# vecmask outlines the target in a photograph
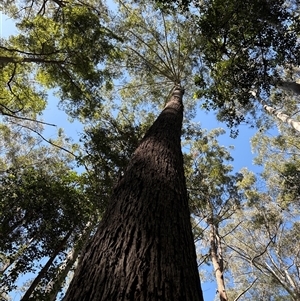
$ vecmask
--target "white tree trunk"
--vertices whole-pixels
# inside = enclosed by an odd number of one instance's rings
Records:
[[[273,115],[282,121],[288,124],[292,127],[297,131],[300,132],[300,122],[298,121],[296,121],[286,114],[285,114],[278,110],[272,107],[267,105],[265,101],[258,96],[256,95],[256,91],[250,91],[250,92],[253,96],[257,98],[257,99],[263,106],[265,110],[269,113]],[[298,84],[294,83],[297,85],[298,85],[299,93],[300,95],[300,85]]]
[[[264,104],[264,109],[268,112],[276,117],[282,121],[288,124],[292,127],[299,132],[300,132],[300,122],[294,120],[289,116],[285,114],[278,110],[277,110],[270,106]]]

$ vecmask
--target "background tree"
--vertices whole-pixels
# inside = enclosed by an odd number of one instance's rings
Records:
[[[263,130],[257,133],[251,141],[258,154],[254,162],[264,167],[260,180],[256,182],[254,176],[249,174],[241,184],[241,188],[245,190],[247,201],[240,212],[236,217],[236,221],[239,225],[236,231],[227,236],[225,240],[229,256],[235,259],[229,262],[229,268],[232,273],[234,281],[233,290],[242,290],[245,286],[250,288],[243,296],[246,300],[264,296],[264,298],[271,298],[275,295],[282,300],[299,300],[299,276],[297,272],[299,265],[298,259],[299,243],[295,240],[298,234],[299,206],[299,200],[297,174],[299,155],[297,132],[281,124],[279,135],[267,135]]]
[[[189,193],[193,222],[193,229],[197,250],[198,262],[203,280],[207,278],[204,274],[208,268],[204,268],[203,264],[212,264],[213,268],[213,274],[216,282],[217,292],[220,300],[229,300],[227,290],[225,283],[231,282],[231,276],[227,272],[227,278],[226,275],[229,258],[226,258],[225,254],[223,238],[229,234],[224,229],[226,225],[230,225],[235,223],[235,215],[240,209],[243,199],[243,195],[238,184],[243,178],[241,173],[232,174],[233,167],[228,163],[233,160],[228,150],[224,146],[220,146],[217,140],[218,136],[225,133],[223,129],[215,129],[209,132],[203,130],[197,131],[197,137],[191,137],[189,151],[185,157],[185,163],[187,179],[187,185]]]
[[[117,38],[105,25],[108,19],[106,9],[101,3],[89,2],[32,1],[30,6],[23,2],[17,4],[10,2],[5,9],[5,13],[16,21],[16,26],[20,33],[1,41],[1,60],[4,67],[2,71],[6,75],[2,78],[4,90],[3,91],[19,105],[19,110],[28,102],[38,104],[31,94],[35,92],[34,85],[26,85],[26,79],[30,76],[29,82],[34,82],[47,89],[55,89],[62,105],[74,117],[79,115],[86,117],[101,108],[101,95],[97,92],[106,79],[110,77],[108,70],[99,67],[107,56],[118,56],[112,45]],[[4,104],[6,111],[11,113],[16,111],[12,105],[8,106]]]
[[[206,12],[198,19],[199,30],[206,41],[202,44],[205,60],[211,70],[209,78],[200,73],[196,81],[203,90],[198,92],[208,99],[204,104],[207,108],[218,109],[218,119],[225,121],[231,126],[246,120],[251,124],[251,120],[246,118],[248,112],[259,118],[259,112],[257,108],[259,99],[252,95],[251,91],[255,90],[258,96],[263,98],[268,105],[273,106],[269,97],[271,89],[279,89],[280,82],[285,81],[282,70],[287,69],[298,64],[297,60],[299,49],[297,42],[298,31],[297,26],[297,21],[298,12],[293,9],[297,4],[291,2],[287,5],[282,1],[252,1],[240,3],[236,2],[222,2],[214,1],[205,6]]]

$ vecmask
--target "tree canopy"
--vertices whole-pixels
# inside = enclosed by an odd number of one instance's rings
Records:
[[[4,13],[15,22],[17,32],[7,38],[1,37],[0,54],[1,89],[0,106],[0,196],[0,266],[1,298],[9,298],[8,293],[17,288],[18,279],[31,271],[36,276],[22,287],[24,300],[59,299],[86,245],[95,232],[108,204],[115,185],[123,176],[131,156],[146,132],[165,105],[175,84],[184,87],[184,114],[182,136],[185,174],[199,270],[203,282],[209,279],[216,279],[220,300],[248,300],[263,296],[264,300],[298,300],[300,295],[299,262],[299,165],[300,94],[299,69],[300,48],[299,3],[293,0],[215,1],[116,1],[112,4],[91,0],[57,1],[32,0],[2,3]],[[251,142],[261,173],[247,169],[235,170],[231,150],[219,144],[220,137],[226,131],[221,129],[205,130],[195,119],[204,111],[214,112],[216,119],[229,126],[232,137],[236,137],[241,126],[245,124],[258,130]],[[48,138],[45,128],[51,126],[43,116],[48,103],[53,101],[72,118],[82,122],[82,131],[79,135],[79,142],[75,143],[59,129],[55,138]],[[210,264],[222,274],[210,273]],[[227,290],[223,295],[219,288]]]

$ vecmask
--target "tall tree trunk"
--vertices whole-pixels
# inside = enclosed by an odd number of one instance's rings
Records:
[[[183,91],[177,86],[173,91],[171,98],[160,115],[148,131],[133,155],[122,179],[120,179],[113,192],[111,202],[94,237],[88,246],[85,254],[76,272],[64,301],[83,301],[158,300],[203,301],[190,222],[190,218],[183,166],[183,159],[180,142],[183,111],[182,99]]]
[[[44,276],[47,272],[50,267],[59,253],[63,248],[67,242],[69,238],[73,232],[73,229],[66,234],[66,235],[54,252],[42,269],[41,269],[39,273],[25,293],[22,298],[21,301],[25,301],[30,300],[31,295],[36,288],[39,283]]]
[[[93,228],[92,223],[88,223],[81,236],[70,251],[69,251],[67,255],[64,263],[57,268],[56,278],[50,281],[47,286],[46,292],[47,294],[45,299],[48,301],[55,301],[58,294],[61,290],[64,285],[66,278],[68,274],[74,265],[80,253],[86,245],[91,232]]]
[[[218,294],[219,292],[220,301],[227,301],[228,299],[227,294],[225,288],[224,275],[223,277],[224,269],[224,265],[222,253],[221,243],[219,235],[217,226],[213,223],[213,219],[211,219],[210,226],[210,252],[211,258],[213,265],[217,284]]]
[[[296,121],[286,114],[282,113],[281,111],[277,110],[272,107],[268,106],[269,105],[264,104],[264,109],[267,111],[271,114],[275,116],[282,121],[288,124],[292,127],[297,131],[300,132],[300,122]]]
[[[255,91],[250,91],[250,92],[255,98],[256,96],[258,100],[263,106],[266,111],[280,120],[288,124],[292,127],[297,131],[300,132],[300,122],[296,121],[286,114],[282,113],[281,111],[276,109],[272,107],[267,105],[267,104],[264,100],[257,96]]]

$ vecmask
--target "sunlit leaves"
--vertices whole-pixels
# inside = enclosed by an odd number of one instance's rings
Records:
[[[249,112],[257,118],[256,99],[252,98],[250,93],[254,88],[265,98],[270,95],[270,90],[278,82],[279,74],[277,70],[278,66],[285,66],[289,64],[297,64],[297,58],[299,50],[297,39],[297,33],[289,28],[292,22],[293,13],[285,8],[283,1],[254,1],[234,2],[214,1],[207,4],[207,9],[197,23],[205,42],[198,46],[203,50],[205,61],[211,70],[210,75],[212,81],[196,81],[204,92],[205,100],[207,108],[217,110],[219,119],[227,122],[230,127],[236,126],[247,119],[250,124],[254,124],[253,120],[246,118]]]
[[[114,18],[115,22],[115,31],[119,32],[123,39],[123,43],[119,45],[123,51],[122,57],[123,61],[122,65],[116,64],[111,67],[115,69],[124,70],[123,77],[118,86],[117,90],[124,101],[129,96],[131,102],[142,105],[143,102],[150,103],[157,106],[161,109],[167,100],[167,95],[176,83],[181,83],[186,89],[186,93],[191,93],[189,88],[193,85],[192,76],[195,68],[199,68],[201,64],[199,59],[200,57],[197,46],[198,40],[194,30],[194,24],[185,17],[174,13],[169,15],[160,10],[156,10],[151,4],[141,1],[137,4],[128,0],[127,2],[120,2],[118,12]],[[192,98],[185,97],[186,112],[190,112],[195,103]],[[164,99],[160,95],[165,95]]]
[[[6,41],[1,48],[3,52],[3,62],[12,61],[11,65],[19,67],[14,71],[17,77],[20,68],[32,68],[26,72],[30,73],[31,83],[27,88],[32,90],[38,85],[56,90],[62,104],[69,113],[76,117],[80,115],[87,117],[94,109],[99,108],[102,98],[99,89],[106,79],[110,81],[112,74],[101,64],[107,56],[118,57],[118,53],[114,50],[113,43],[118,39],[116,35],[106,27],[107,13],[103,6],[91,3],[84,5],[75,2],[63,3],[59,6],[44,3],[32,2],[31,10],[25,5],[24,9],[29,15],[24,14],[18,21],[17,26],[20,32]],[[41,6],[43,7],[43,13],[36,8]]]

